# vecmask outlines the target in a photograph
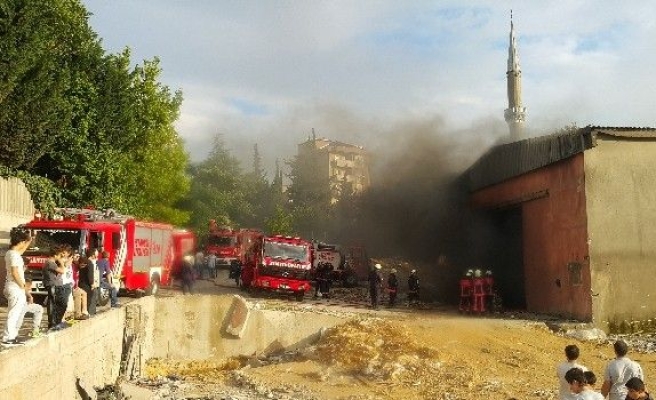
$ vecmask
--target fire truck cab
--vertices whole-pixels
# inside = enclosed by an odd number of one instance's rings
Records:
[[[259,241],[252,249],[251,256],[246,262],[243,268],[241,277],[244,288],[252,290],[260,290],[293,295],[298,301],[302,301],[306,292],[311,290],[310,280],[313,267],[313,249],[312,242],[296,237],[277,235],[275,236],[262,236]]]

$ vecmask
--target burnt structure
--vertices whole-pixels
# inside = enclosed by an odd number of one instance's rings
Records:
[[[650,324],[656,315],[656,285],[656,154],[656,128],[587,127],[580,129],[567,129],[552,135],[527,139],[494,147],[481,157],[468,171],[471,206],[485,216],[490,228],[485,236],[478,237],[478,245],[483,246],[481,263],[494,269],[500,291],[510,307],[592,322],[597,326],[608,331],[626,330],[636,325]]]
[[[323,138],[316,138],[313,131],[312,137],[298,145],[298,158],[307,161],[311,161],[311,165],[310,172],[315,173],[317,182],[325,182],[329,187],[331,199],[331,203],[336,203],[345,190],[349,194],[360,194],[370,186],[369,156],[364,147]]]

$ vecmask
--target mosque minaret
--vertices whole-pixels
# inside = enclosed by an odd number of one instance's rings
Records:
[[[522,139],[524,136],[523,132],[526,115],[526,108],[522,106],[521,71],[513,22],[511,13],[511,26],[509,38],[509,43],[507,69],[507,85],[508,107],[504,112],[504,117],[509,126],[510,138],[514,141]]]

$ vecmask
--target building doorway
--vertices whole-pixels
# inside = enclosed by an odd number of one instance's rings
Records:
[[[489,221],[492,234],[488,237],[488,242],[484,246],[483,259],[486,267],[493,271],[497,292],[501,296],[504,310],[526,310],[525,278],[524,274],[523,257],[522,207],[518,206],[513,208],[499,209],[489,211]]]

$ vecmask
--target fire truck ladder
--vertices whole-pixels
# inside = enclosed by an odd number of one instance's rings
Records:
[[[120,246],[115,256],[113,268],[112,268],[117,276],[121,277],[123,268],[127,255],[127,245],[126,230],[125,226],[121,226],[120,235]]]

